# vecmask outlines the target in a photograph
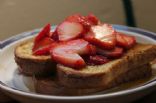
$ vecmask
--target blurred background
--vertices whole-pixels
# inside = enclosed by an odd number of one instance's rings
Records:
[[[118,24],[132,26],[137,26],[137,27],[146,29],[151,31],[156,32],[156,24],[155,20],[156,16],[156,0],[0,0],[0,40],[4,40],[9,37],[17,34],[23,32],[37,28],[43,27],[45,24],[50,23],[53,25],[57,24],[63,20],[66,16],[76,13],[80,13],[84,15],[87,15],[88,13],[92,13],[96,15],[101,21],[110,23],[114,24]]]

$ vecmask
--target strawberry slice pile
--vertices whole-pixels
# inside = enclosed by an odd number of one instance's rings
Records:
[[[50,28],[51,28],[50,24],[47,24],[39,33],[35,38],[34,43],[34,45],[32,49],[34,55],[48,55],[49,54],[50,46],[54,41],[51,37],[50,39],[50,33],[51,35]]]
[[[40,40],[39,42],[34,44],[33,50],[33,54],[38,55],[42,55],[43,54],[48,55],[49,54],[50,46],[54,41],[53,39],[46,37],[42,39],[41,38],[41,42]]]
[[[113,28],[110,24],[102,23],[100,21],[97,17],[92,14],[86,15],[88,16],[83,16],[79,14],[75,14],[75,15],[68,16],[63,22],[59,24],[53,32],[50,32],[51,28],[50,24],[48,24],[39,32],[34,41],[34,45],[32,49],[34,55],[51,55],[52,60],[56,61],[56,62],[72,68],[79,69],[84,67],[87,65],[100,65],[108,62],[114,59],[121,57],[124,53],[127,50],[133,47],[136,43],[135,37],[126,35],[122,33],[120,33],[113,29]]]
[[[90,44],[86,41],[82,39],[76,39],[78,40],[74,40],[66,42],[60,43],[51,49],[51,55],[53,59],[57,62],[65,65],[66,66],[72,67],[75,68],[81,68],[85,66],[86,64],[82,57],[79,55],[91,55],[96,53],[96,50],[94,46]]]
[[[87,15],[89,16],[84,16],[77,14],[67,17],[60,25],[59,24],[55,31],[54,33],[55,37],[54,36],[55,40],[57,36],[57,40],[62,41],[66,41],[70,40],[75,39],[78,37],[81,37],[89,31],[92,25],[97,25],[99,21],[93,14]]]

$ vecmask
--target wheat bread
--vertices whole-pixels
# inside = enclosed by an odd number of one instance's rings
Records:
[[[25,75],[30,75],[28,76],[37,75],[46,75],[54,73],[56,69],[56,63],[51,59],[50,55],[44,56],[36,56],[32,54],[33,41],[32,40],[28,40],[30,41],[27,41],[17,46],[15,50],[15,60],[18,66],[19,71]]]
[[[145,64],[145,65],[140,66],[128,71],[125,73],[121,75],[113,81],[106,87],[102,88],[86,88],[82,89],[78,88],[80,89],[74,88],[69,88],[61,85],[56,77],[41,78],[37,78],[35,81],[35,89],[37,93],[53,95],[68,95],[72,96],[79,95],[87,95],[102,91],[109,88],[114,87],[122,83],[124,83],[140,79],[141,78],[149,77],[151,74],[152,69],[151,68],[149,64]]]
[[[135,68],[148,63],[156,58],[156,47],[155,45],[147,44],[136,44],[134,47],[129,50],[120,58],[107,63],[102,65],[92,66],[86,66],[86,67],[79,70],[74,69],[72,68],[66,67],[60,64],[57,65],[57,75],[60,82],[60,83],[66,87],[71,88],[107,88],[113,86],[111,85],[116,85],[116,78],[118,78],[122,80],[125,79],[121,76],[124,75],[126,75],[127,72],[132,70],[135,69]],[[132,77],[135,76],[134,74]],[[140,72],[142,72],[141,70]]]

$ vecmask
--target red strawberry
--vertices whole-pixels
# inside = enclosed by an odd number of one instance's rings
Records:
[[[99,21],[97,17],[95,15],[91,14],[90,13],[87,17],[86,15],[87,20],[91,23],[89,24],[96,25],[97,25]]]
[[[98,21],[97,17],[92,14],[91,14],[87,16],[86,17],[79,14],[75,14],[75,15],[70,16],[65,19],[65,21],[74,22],[76,22],[82,24],[84,29],[83,34],[87,33],[90,29],[91,26],[93,25],[97,25],[99,20]]]
[[[89,56],[86,61],[87,61],[87,64],[90,65],[99,65],[104,64],[110,61],[109,60],[108,58],[101,55],[91,55],[93,56]]]
[[[108,49],[113,49],[115,47],[116,43],[116,32],[112,27],[111,25],[107,24],[99,24],[101,25],[93,26],[91,27],[91,31],[87,34],[86,34],[84,38],[89,42],[95,45],[101,47],[99,48]]]
[[[118,32],[116,36],[117,40],[117,46],[120,46],[126,49],[129,49],[136,44],[136,40],[134,36],[129,36],[122,33],[120,33]]]
[[[78,40],[74,40],[63,43],[61,43],[53,47],[50,51],[51,51],[51,55],[53,59],[54,60],[59,63],[63,64],[63,65],[75,68],[81,68],[85,66],[86,64],[82,57],[80,55],[95,53],[97,51],[93,51],[97,49],[92,49],[95,47],[91,47],[91,45],[86,41],[82,39],[76,39]]]
[[[59,36],[57,32],[57,28],[56,28],[53,33],[52,33],[50,37],[54,40],[57,41],[59,41]]]
[[[87,26],[96,25],[97,25],[99,21],[97,17],[95,15],[91,14],[87,15],[88,16],[83,16],[79,14],[74,14],[76,15],[72,15],[66,18],[65,21],[76,22],[83,24],[85,26],[89,25]]]
[[[113,48],[115,49],[109,50],[97,49],[97,53],[98,53],[105,56],[109,58],[117,58],[122,56],[123,52],[123,48],[117,47]]]
[[[69,16],[64,20],[67,21],[74,22],[78,22],[79,23],[81,21],[79,20],[83,18],[84,17],[79,14],[75,14],[70,16]]]
[[[51,36],[55,33],[53,32],[49,32],[48,37],[53,37]]]
[[[36,55],[49,55],[50,53],[49,52],[51,48],[51,47],[52,46],[49,45],[45,46],[36,50],[33,51],[33,54]]]
[[[83,31],[83,27],[80,23],[72,22],[64,21],[66,22],[61,23],[57,28],[57,32],[59,41],[66,41],[77,38],[78,37],[80,37]]]
[[[43,38],[41,41],[37,42],[39,43],[34,43],[33,49],[31,50],[33,50],[33,54],[36,55],[43,55],[48,53],[49,51],[48,50],[48,46],[52,44],[54,41],[54,40],[48,37]],[[39,53],[38,54],[38,52],[39,52]]]
[[[45,37],[47,37],[49,35],[50,31],[50,26],[51,28],[50,24],[47,24],[39,33],[36,37],[35,39],[35,43],[37,43]]]
[[[76,15],[72,15],[66,18],[65,21],[74,22],[75,22],[79,23],[85,26],[90,26],[91,25],[89,21],[88,21],[86,17],[79,14],[74,14]]]

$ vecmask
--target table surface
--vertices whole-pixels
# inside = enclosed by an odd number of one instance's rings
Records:
[[[145,96],[142,98],[133,102],[134,103],[156,103],[156,91],[153,91],[152,93],[146,96]]]

